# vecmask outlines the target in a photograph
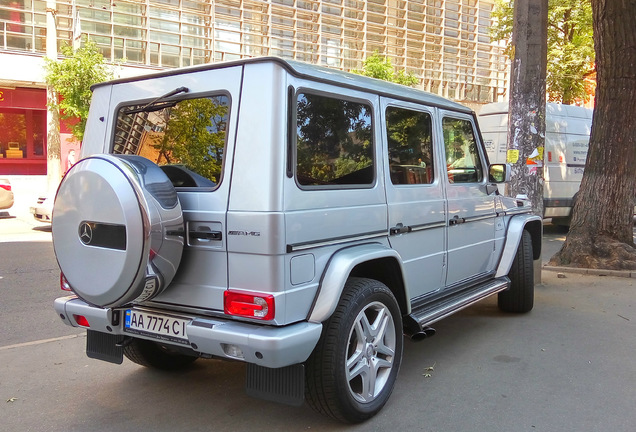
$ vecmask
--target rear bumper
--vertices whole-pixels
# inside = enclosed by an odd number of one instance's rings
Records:
[[[304,362],[312,352],[321,335],[322,325],[318,323],[302,322],[282,327],[266,326],[206,317],[190,317],[192,321],[185,327],[190,347],[198,353],[248,362],[270,368],[278,368]],[[81,327],[73,316],[77,315],[85,317],[92,330],[113,335],[132,336],[124,331],[123,322],[123,312],[111,309],[104,309],[92,306],[74,296],[57,298],[54,303],[55,310],[64,323],[73,327]],[[167,344],[172,343],[144,336],[134,335],[134,336]],[[159,313],[165,313],[165,311],[155,311]]]
[[[544,218],[557,217],[566,217],[570,215],[571,209],[574,203],[573,198],[544,198]]]

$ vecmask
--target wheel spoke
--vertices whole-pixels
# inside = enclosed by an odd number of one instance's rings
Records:
[[[372,361],[366,374],[361,377],[363,378],[362,398],[366,401],[371,401],[374,399],[377,379],[377,369]]]
[[[362,336],[364,341],[369,341],[373,338],[374,334],[374,330],[371,323],[369,321],[363,310],[359,315],[357,320],[356,327],[360,327],[360,336]]]
[[[382,320],[380,327],[379,325],[378,333],[374,342],[375,348],[378,354],[388,357],[392,357],[394,354],[394,349],[391,347],[386,345],[386,338],[391,336],[390,334],[386,334],[389,328],[390,320],[391,319],[389,315],[384,314]]]
[[[353,354],[347,361],[346,368],[347,366],[347,380],[350,381],[362,373],[364,368],[366,367],[365,362],[364,352],[358,348]]]
[[[367,333],[370,339],[377,339],[380,334],[380,337],[382,333],[386,332],[386,323],[388,319],[386,308],[384,306],[377,311],[376,310],[377,314],[372,324],[368,322],[366,315],[365,316],[365,320],[368,325]]]
[[[378,370],[386,368],[391,368],[393,365],[392,357],[391,359],[387,359],[379,357],[377,358],[376,359],[375,363],[376,375]]]

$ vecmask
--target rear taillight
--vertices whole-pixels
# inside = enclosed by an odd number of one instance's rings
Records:
[[[72,291],[72,289],[70,285],[66,279],[63,273],[60,273],[60,288],[65,291]]]
[[[272,320],[275,315],[275,300],[273,295],[258,293],[244,292],[224,291],[224,312],[229,315],[251,318],[262,320]]]
[[[0,184],[0,188],[5,189],[3,190],[11,191],[12,189],[11,185],[9,184]]]

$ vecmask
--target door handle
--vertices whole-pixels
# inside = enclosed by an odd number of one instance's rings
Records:
[[[465,219],[463,218],[461,218],[457,215],[454,216],[454,217],[449,220],[449,225],[456,225],[465,223]]]
[[[391,235],[395,235],[402,234],[410,232],[412,230],[410,226],[405,226],[401,223],[398,223],[397,226],[390,228],[390,233]]]
[[[222,240],[222,233],[218,231],[189,231],[188,234],[190,238],[193,238],[201,240]]]

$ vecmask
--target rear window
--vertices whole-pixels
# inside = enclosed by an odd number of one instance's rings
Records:
[[[296,178],[299,185],[309,187],[350,187],[369,186],[375,181],[373,137],[372,124],[372,107],[366,104],[317,94],[300,93],[297,97],[296,150]]]
[[[143,156],[160,166],[168,176],[175,187],[214,187],[220,182],[226,143],[226,133],[229,110],[229,99],[226,95],[213,96],[165,102],[158,104],[141,104],[120,107],[117,116],[113,149],[113,154],[126,154]]]

